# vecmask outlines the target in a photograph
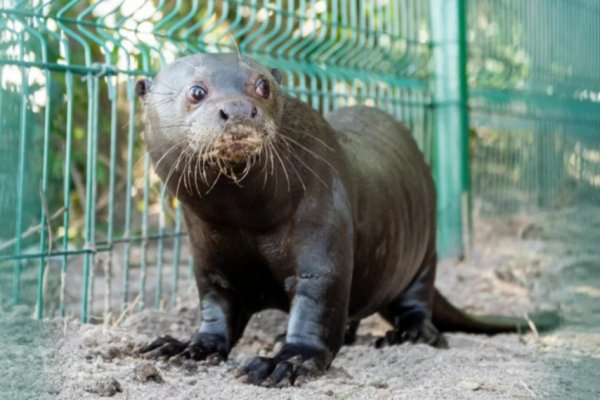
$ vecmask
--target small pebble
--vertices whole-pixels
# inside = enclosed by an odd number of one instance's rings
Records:
[[[134,369],[134,376],[136,380],[143,383],[151,380],[158,383],[163,383],[164,381],[160,373],[155,366],[149,363],[137,365]]]
[[[84,388],[88,393],[94,393],[102,397],[110,397],[114,396],[118,392],[122,392],[122,388],[120,383],[116,379],[112,377],[105,377],[100,379]]]
[[[193,360],[188,360],[190,359],[183,361],[182,365],[181,366],[187,374],[192,374],[196,372],[198,368],[198,363]]]
[[[109,346],[106,350],[100,353],[100,355],[104,361],[111,361],[115,358],[119,357],[121,353],[120,349],[114,346]]]
[[[174,356],[169,358],[168,363],[172,365],[179,366],[180,366],[183,364],[184,360],[181,356],[177,355]]]
[[[457,383],[456,387],[460,389],[467,390],[475,391],[482,387],[482,383],[471,380],[462,380]]]

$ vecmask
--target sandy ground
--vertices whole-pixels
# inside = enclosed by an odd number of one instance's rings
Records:
[[[228,362],[216,366],[192,362],[155,362],[139,358],[135,351],[139,345],[160,334],[169,333],[181,339],[187,338],[197,323],[196,296],[192,285],[184,293],[185,302],[168,312],[146,311],[133,315],[113,326],[83,325],[72,319],[56,319],[39,322],[30,319],[30,310],[17,308],[0,314],[0,399],[94,399],[104,395],[118,399],[499,399],[600,399],[600,240],[600,210],[590,207],[550,214],[491,221],[479,220],[476,231],[476,247],[466,262],[440,264],[437,286],[455,303],[472,312],[518,314],[539,309],[558,310],[564,322],[558,330],[542,335],[499,335],[494,337],[464,334],[447,335],[451,349],[439,350],[423,345],[406,345],[377,349],[372,346],[375,337],[386,331],[387,325],[375,316],[362,322],[358,344],[342,348],[332,367],[325,375],[298,388],[268,389],[246,385],[234,380],[233,371],[253,355],[274,352],[273,338],[285,330],[286,315],[276,312],[265,312],[254,317]]]

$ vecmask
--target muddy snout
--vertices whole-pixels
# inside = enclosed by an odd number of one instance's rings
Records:
[[[218,157],[230,162],[239,163],[246,160],[260,150],[264,136],[254,125],[249,123],[242,118],[236,117],[226,124],[222,134],[217,139],[215,143],[215,147]]]
[[[191,130],[192,140],[199,151],[199,156],[210,164],[220,164],[221,161],[232,164],[242,164],[247,163],[259,156],[263,147],[268,138],[274,134],[275,126],[271,118],[266,115],[260,106],[245,98],[228,98],[214,101],[199,109],[191,117],[193,121]]]
[[[233,163],[242,163],[259,152],[266,134],[264,126],[265,126],[262,114],[259,108],[249,101],[242,99],[223,102],[217,105],[217,109],[218,117],[222,126],[222,130],[215,142],[214,149],[218,158]]]

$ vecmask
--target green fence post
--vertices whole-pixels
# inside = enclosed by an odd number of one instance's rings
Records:
[[[433,81],[435,150],[434,167],[438,198],[437,202],[438,224],[438,250],[441,258],[461,257],[464,253],[464,238],[470,225],[468,131],[466,60],[466,0],[430,0],[433,47],[434,77]]]

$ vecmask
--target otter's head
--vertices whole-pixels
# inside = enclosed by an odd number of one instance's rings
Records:
[[[181,58],[161,70],[153,82],[147,79],[138,80],[135,91],[144,101],[146,112],[145,141],[159,174],[165,180],[166,165],[161,174],[160,157],[171,159],[164,164],[190,163],[189,158],[195,159],[194,165],[205,172],[209,169],[237,179],[241,171],[245,174],[261,155],[275,135],[282,115],[283,104],[279,87],[281,76],[277,70],[270,70],[252,59],[234,54],[201,54]],[[183,161],[181,155],[186,155]]]

